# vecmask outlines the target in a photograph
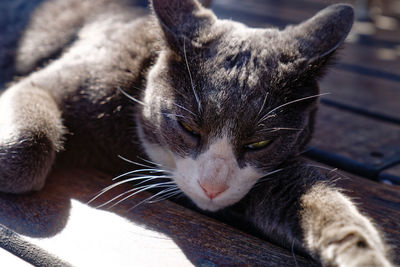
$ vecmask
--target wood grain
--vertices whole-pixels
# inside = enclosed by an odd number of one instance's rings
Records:
[[[145,193],[130,199],[111,209],[111,213],[106,213],[96,220],[101,227],[109,227],[107,218],[113,214],[126,219],[132,224],[141,225],[143,229],[149,229],[164,234],[176,244],[178,249],[167,250],[172,257],[180,257],[184,255],[192,264],[208,266],[232,265],[239,266],[295,266],[295,260],[291,252],[239,231],[229,226],[208,218],[168,201],[160,202],[149,205],[142,205],[130,211],[130,209],[149,195]],[[0,223],[29,239],[33,243],[39,246],[43,243],[45,248],[49,248],[51,252],[58,251],[56,246],[67,246],[62,243],[72,239],[67,235],[60,239],[63,233],[68,231],[71,208],[75,200],[85,203],[103,188],[110,184],[110,177],[93,171],[75,170],[56,170],[50,177],[44,190],[36,193],[20,196],[0,194]],[[129,186],[122,186],[99,198],[95,204],[103,203],[112,197],[130,188]],[[313,266],[315,263],[296,255],[296,260],[300,266]],[[90,220],[91,212],[87,212],[87,215],[81,214],[82,226],[84,230],[84,221]],[[107,252],[101,251],[102,246],[99,242],[99,257],[107,257]],[[126,236],[114,236],[115,240],[106,240],[117,244],[119,239],[123,240]],[[160,250],[155,249],[152,255],[161,255]],[[74,262],[75,259],[61,258],[68,262]],[[81,240],[85,241],[86,236],[82,233]],[[124,248],[121,240],[121,249],[130,249]],[[53,238],[54,242],[50,242]]]
[[[176,244],[179,249],[168,252],[176,257],[183,255],[194,265],[210,264],[206,266],[234,265],[239,266],[256,265],[281,266],[294,266],[293,256],[290,252],[252,236],[241,232],[229,226],[203,216],[167,201],[146,205],[142,205],[130,210],[137,203],[148,197],[148,194],[141,194],[136,197],[128,200],[113,208],[110,213],[126,219],[131,223],[164,234]],[[68,223],[71,206],[71,201],[76,200],[85,203],[111,182],[109,176],[93,171],[75,170],[67,170],[63,169],[53,173],[43,191],[23,196],[0,195],[0,223],[26,237],[39,246],[43,237],[47,240],[56,239],[66,228],[71,227]],[[396,262],[400,262],[400,248],[400,191],[395,188],[371,182],[345,173],[340,177],[351,178],[339,180],[338,184],[345,189],[347,194],[356,199],[361,209],[372,217],[381,228],[394,248],[393,252]],[[101,203],[126,190],[130,186],[124,186],[99,198],[97,204]],[[314,264],[299,256],[295,256],[300,266],[309,266]],[[107,222],[108,213],[104,213],[103,218],[97,219],[101,227],[108,227]],[[116,240],[125,238],[123,236],[114,236]],[[82,215],[82,221],[91,220]],[[58,239],[58,245],[64,241]],[[154,253],[162,254],[158,249]],[[65,243],[70,239],[65,238]]]
[[[322,93],[330,93],[322,98],[336,101],[354,107],[370,111],[371,112],[385,114],[400,119],[400,106],[397,100],[400,99],[400,83],[372,77],[364,76],[350,72],[336,69],[331,69],[327,76],[321,80],[320,86]]]
[[[400,125],[390,124],[331,107],[325,106],[321,106],[318,113],[314,137],[310,144],[324,150],[353,160],[377,169],[382,168],[395,162],[400,158]]]
[[[385,181],[394,179],[399,182],[398,184],[400,184],[400,167],[400,162],[399,162],[388,168],[383,170],[380,174],[380,178],[385,182]],[[400,190],[400,186],[396,187]]]

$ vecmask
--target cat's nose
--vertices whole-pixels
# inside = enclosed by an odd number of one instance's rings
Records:
[[[219,185],[213,184],[209,184],[205,182],[200,182],[199,180],[199,184],[202,189],[209,198],[212,199],[216,197],[228,189],[228,186],[225,184],[217,184]]]

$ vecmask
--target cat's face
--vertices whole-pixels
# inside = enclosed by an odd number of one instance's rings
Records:
[[[214,211],[233,204],[245,196],[258,180],[269,173],[275,171],[284,160],[299,153],[308,140],[312,126],[311,122],[318,91],[315,76],[323,60],[314,60],[315,54],[302,47],[304,42],[298,28],[290,28],[285,31],[270,29],[250,29],[239,23],[217,20],[212,13],[200,7],[195,1],[185,1],[178,7],[165,11],[162,1],[153,1],[154,8],[165,32],[165,45],[156,63],[149,73],[146,88],[142,100],[145,104],[138,116],[138,124],[139,134],[147,153],[151,159],[173,174],[174,180],[181,190],[203,209]]]

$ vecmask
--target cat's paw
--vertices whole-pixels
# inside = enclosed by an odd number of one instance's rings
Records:
[[[52,145],[50,140],[42,134],[38,133],[33,135],[28,133],[24,136],[20,136],[14,140],[1,140],[0,151],[0,191],[8,193],[22,193],[34,190],[40,190],[44,185],[46,176],[49,172],[55,157],[55,150]]]
[[[345,267],[378,266],[392,266],[387,256],[388,248],[385,244],[379,232],[368,218],[361,214],[350,200],[336,189],[321,183],[312,187],[306,194],[302,196],[302,227],[304,231],[305,243],[310,252],[319,256],[324,266],[341,266]]]
[[[29,84],[23,86],[16,85],[10,88],[1,95],[0,100],[0,192],[13,193],[22,193],[41,189],[54,161],[56,151],[60,149],[63,129],[60,117],[61,115],[53,99],[48,93],[36,88]]]
[[[385,247],[377,235],[373,235],[357,227],[358,226],[338,227],[333,226],[326,229],[324,229],[323,238],[320,243],[322,248],[321,253],[322,262],[326,266],[357,267],[363,267],[367,266],[374,267],[387,267],[392,266],[386,256],[387,252]]]

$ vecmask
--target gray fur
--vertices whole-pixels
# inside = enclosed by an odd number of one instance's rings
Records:
[[[251,29],[237,22],[218,20],[210,10],[203,8],[196,0],[152,0],[153,15],[142,15],[146,12],[134,7],[130,1],[120,0],[116,1],[100,0],[92,1],[56,0],[43,3],[35,12],[16,52],[16,67],[22,73],[30,74],[10,87],[0,98],[2,111],[12,114],[11,119],[0,113],[0,122],[6,133],[0,137],[0,191],[18,193],[41,189],[57,153],[57,162],[64,164],[92,167],[115,173],[130,168],[117,155],[132,159],[143,150],[139,144],[147,144],[164,149],[179,157],[188,157],[196,160],[216,139],[228,136],[237,164],[241,169],[250,166],[262,173],[274,173],[259,182],[243,199],[217,213],[225,219],[235,217],[235,224],[249,226],[261,236],[289,248],[294,244],[296,249],[317,255],[327,265],[354,266],[358,263],[347,257],[345,262],[326,256],[330,244],[329,235],[318,235],[313,229],[332,227],[321,222],[317,225],[310,222],[313,215],[322,215],[334,220],[334,215],[323,211],[311,212],[306,198],[326,191],[319,184],[327,179],[297,158],[311,137],[319,92],[317,80],[323,73],[325,67],[350,30],[353,19],[352,7],[345,5],[333,5],[301,24],[283,29]],[[350,235],[374,239],[376,244],[383,244],[377,232],[361,230]],[[247,150],[245,145],[261,140],[273,140],[267,148],[256,150]],[[356,226],[361,215],[350,207],[348,225]],[[326,238],[327,247],[321,250],[314,246],[313,238]],[[377,252],[386,265],[385,250],[381,249]],[[182,121],[194,130],[190,132],[182,127]],[[327,183],[328,190],[343,196]],[[338,246],[347,246],[345,237]],[[369,229],[370,221],[362,219]],[[9,134],[14,127],[17,134]],[[38,65],[43,68],[33,71]]]

